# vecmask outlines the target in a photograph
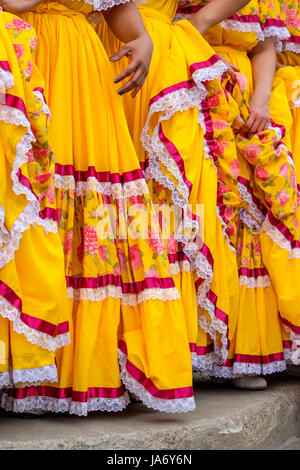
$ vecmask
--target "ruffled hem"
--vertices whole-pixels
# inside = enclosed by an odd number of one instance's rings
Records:
[[[22,369],[14,369],[10,368],[9,372],[0,373],[0,389],[7,388],[11,388],[15,386],[20,386],[22,387],[27,386],[38,385],[42,383],[54,383],[58,381],[57,370],[56,366],[53,364],[38,368]]]
[[[153,394],[164,394],[167,392],[172,396],[180,393],[181,389],[177,389],[168,391],[163,391],[157,390],[153,383],[148,380],[145,376],[141,377],[141,372],[137,371],[140,377],[140,381],[132,376],[132,371],[128,372],[128,359],[126,354],[119,349],[119,361],[121,370],[120,375],[122,382],[127,390],[143,402],[143,404],[149,408],[162,412],[174,414],[177,413],[186,413],[195,410],[195,401],[193,396],[189,396],[182,398],[161,398],[157,396]],[[132,364],[132,368],[136,368]]]
[[[202,83],[215,79],[220,79],[226,70],[226,66],[217,56],[213,56],[210,60],[204,63],[194,64],[190,67],[192,74],[192,80],[174,85],[158,94],[150,103],[148,117],[141,136],[142,143],[149,156],[149,164],[146,170],[146,179],[153,179],[171,191],[171,197],[173,202],[184,210],[188,204],[190,186],[185,176],[180,171],[178,166],[168,148],[174,147],[172,143],[168,142],[162,131],[161,122],[170,119],[178,111],[183,111],[194,107],[198,107],[199,123],[205,133],[204,146],[206,158],[210,159],[215,167],[214,157],[207,141],[208,133],[205,122],[206,118],[202,105],[207,95],[207,90]],[[208,333],[215,342],[215,349],[217,354],[221,355],[221,360],[225,361],[227,354],[227,333],[228,329],[227,322],[227,315],[223,312],[217,312],[216,297],[210,290],[213,274],[211,255],[207,247],[199,240],[197,244],[189,241],[185,236],[179,236],[176,240],[184,245],[183,251],[189,261],[192,271],[196,272],[202,282],[197,288],[197,296],[199,311],[199,325]],[[185,222],[195,235],[199,229],[199,224],[196,217],[191,213]],[[149,130],[151,117],[156,113],[162,113],[151,136]],[[163,173],[160,163],[166,168],[176,180],[176,184]],[[223,229],[223,233],[231,249],[233,249],[225,230],[224,222],[218,213]],[[221,351],[216,338],[216,331],[222,335],[222,349]],[[204,317],[201,311],[202,307],[208,312],[211,318],[210,322]]]
[[[22,413],[37,411],[59,413],[67,413],[79,416],[86,416],[90,412],[96,411],[109,412],[119,412],[126,408],[130,401],[128,394],[125,392],[123,396],[116,398],[104,398],[100,397],[94,398],[90,398],[84,403],[72,401],[72,398],[61,398],[63,399],[45,396],[34,396],[17,399],[13,397],[10,397],[8,393],[3,393],[1,401],[1,407],[9,412]]]
[[[13,169],[11,175],[13,186],[13,191],[18,195],[25,195],[28,203],[24,209],[15,221],[11,228],[10,233],[6,229],[4,223],[5,217],[4,208],[0,205],[0,268],[13,259],[16,251],[19,247],[19,242],[22,237],[24,232],[32,225],[37,224],[43,226],[46,233],[50,232],[57,233],[57,226],[55,222],[48,218],[40,218],[40,204],[36,196],[32,191],[29,183],[27,186],[23,180],[21,170],[21,166],[25,163],[29,162],[29,158],[28,154],[32,147],[32,145],[36,140],[32,132],[30,124],[23,111],[9,106],[5,104],[0,104],[0,120],[6,123],[25,128],[27,132],[17,144],[17,150],[15,159],[13,163]],[[7,75],[5,84],[8,86],[13,86],[13,78],[9,76],[8,72],[4,71]]]
[[[95,11],[104,11],[119,5],[129,3],[133,0],[84,0],[87,4],[91,5]]]
[[[14,306],[2,296],[0,294],[0,315],[4,318],[6,318],[12,322],[14,331],[20,334],[24,334],[27,339],[30,343],[41,347],[50,351],[55,351],[55,350],[71,343],[70,332],[69,334],[67,323],[61,325],[61,326],[64,331],[54,337],[44,332],[38,330],[38,325],[37,329],[32,328],[22,321],[22,316],[24,315],[18,308]],[[46,323],[37,318],[32,318],[39,325],[42,323]],[[54,325],[50,324],[51,329]],[[60,326],[59,324],[57,328],[61,327]]]
[[[77,301],[82,300],[86,300],[96,302],[109,298],[120,299],[122,305],[136,306],[141,303],[151,300],[170,301],[175,300],[180,298],[179,294],[176,288],[158,289],[146,289],[140,293],[132,294],[124,294],[120,285],[119,287],[113,286],[104,286],[106,287],[94,288],[87,288],[75,289],[71,287],[68,287],[68,297],[73,300]]]

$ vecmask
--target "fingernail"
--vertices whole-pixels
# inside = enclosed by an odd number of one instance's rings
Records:
[[[126,92],[122,91],[118,91],[119,96],[120,95],[122,95]]]
[[[120,82],[120,80],[114,80],[115,85],[116,84]]]
[[[112,56],[111,55],[110,60],[115,60],[116,56],[114,56],[116,55]]]

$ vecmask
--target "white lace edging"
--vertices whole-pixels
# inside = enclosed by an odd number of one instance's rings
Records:
[[[90,5],[92,5],[94,10],[96,11],[100,11],[107,10],[116,6],[123,4],[129,3],[133,0],[84,0],[84,2]]]
[[[4,372],[0,373],[0,390],[4,388],[11,388],[13,385],[11,378],[10,372]]]
[[[19,248],[19,242],[22,237],[24,231],[36,223],[43,226],[46,231],[57,232],[57,225],[50,220],[46,219],[44,220],[39,217],[40,205],[36,198],[29,188],[25,186],[20,182],[17,174],[19,169],[23,164],[28,162],[28,153],[36,139],[32,133],[29,122],[24,114],[20,110],[12,109],[5,105],[0,105],[0,119],[6,123],[24,127],[28,131],[17,144],[17,153],[13,165],[13,169],[11,175],[15,194],[20,195],[25,195],[28,203],[22,212],[12,225],[9,237],[6,228],[0,235],[1,248],[0,255],[0,268],[7,264],[10,260],[14,258],[15,251]],[[1,221],[0,229],[4,227],[4,214],[1,210]],[[1,246],[5,243],[4,247]]]
[[[176,275],[183,272],[191,272],[191,268],[190,263],[188,260],[172,263],[170,263],[169,275]]]
[[[288,363],[296,365],[300,365],[300,335],[296,333],[288,326],[284,324],[284,328],[287,333],[289,333],[290,339],[292,342],[292,346],[290,350],[289,359]]]
[[[238,188],[241,195],[244,201],[248,202],[248,209],[250,213],[253,217],[253,219],[244,220],[244,221],[248,227],[248,223],[249,221],[251,231],[256,226],[259,230],[260,232],[260,228],[265,218],[264,214],[259,210],[257,206],[254,202],[251,193],[248,192],[247,187],[242,184],[243,183],[238,182]],[[253,220],[254,227],[251,227],[251,223]]]
[[[211,67],[197,70],[192,76],[196,86],[188,90],[184,89],[177,90],[162,97],[150,106],[148,117],[141,136],[141,141],[149,156],[149,166],[146,172],[146,178],[153,179],[164,186],[170,189],[172,201],[184,210],[188,203],[189,195],[189,190],[176,164],[159,137],[159,128],[162,121],[168,120],[178,111],[184,111],[191,108],[197,107],[199,124],[203,129],[205,136],[206,132],[205,122],[202,110],[202,101],[207,97],[207,91],[202,82],[222,77],[227,68],[223,62],[219,61]],[[215,306],[207,297],[213,277],[212,268],[206,258],[199,250],[194,250],[191,242],[184,237],[177,237],[177,241],[184,243],[185,247],[183,251],[190,261],[191,267],[203,281],[197,292],[198,310],[198,318],[199,324],[214,340],[216,353],[225,361],[227,354],[227,326],[222,321],[215,317]],[[161,114],[151,136],[149,129],[151,117],[156,113]],[[195,220],[187,219],[186,222],[195,234],[199,229],[199,223]],[[176,186],[162,171],[162,165],[178,180]],[[215,165],[206,141],[203,141],[206,155]],[[216,330],[222,335],[222,346],[221,350],[216,337]],[[210,323],[202,313],[202,308],[208,312],[211,318]],[[224,223],[218,214],[222,224],[224,234]]]
[[[14,79],[12,73],[3,69],[0,66],[0,93],[5,93],[6,91],[14,86]]]
[[[58,382],[57,369],[54,363],[50,365],[44,366],[39,368],[15,369],[10,368],[9,372],[0,374],[0,388],[10,388],[16,386],[22,387],[36,385],[43,383],[53,383]]]
[[[124,385],[128,391],[140,399],[146,407],[162,412],[171,413],[186,413],[192,411],[196,408],[194,397],[183,398],[179,399],[165,399],[157,398],[152,395],[138,382],[130,375],[126,369],[127,356],[123,352],[119,350],[120,377]]]
[[[261,26],[259,22],[248,22],[246,23],[231,19],[226,19],[221,22],[222,29],[223,28],[227,30],[232,30],[247,33],[256,33],[258,41],[259,39],[260,41],[263,36],[262,35],[262,31]]]
[[[71,398],[61,399],[49,397],[35,396],[22,399],[16,399],[12,397],[9,397],[7,393],[3,393],[1,403],[1,407],[7,411],[11,411],[17,413],[23,413],[37,411],[60,413],[67,413],[79,416],[86,416],[90,412],[96,411],[111,412],[119,412],[126,408],[130,401],[127,391],[123,396],[118,398],[89,398],[86,403],[78,402],[74,402]]]
[[[206,375],[213,377],[228,379],[236,378],[245,376],[250,375],[268,375],[276,373],[286,371],[286,361],[284,360],[282,361],[277,361],[267,364],[240,363],[236,362],[234,363],[233,367],[217,366],[212,369],[207,370],[203,371]]]
[[[259,234],[261,229],[260,225],[257,222],[245,209],[240,209],[239,212],[239,217],[250,230],[253,234]]]
[[[27,340],[31,343],[39,346],[50,351],[54,351],[59,348],[71,343],[70,333],[66,333],[58,335],[55,338],[47,334],[40,331],[35,330],[27,326],[21,319],[21,312],[15,307],[8,302],[4,297],[0,296],[0,315],[4,318],[6,318],[12,322],[14,331],[20,334],[24,334]]]
[[[239,285],[241,286],[245,286],[248,288],[263,288],[270,287],[272,284],[270,277],[267,275],[263,276],[259,276],[258,278],[244,276],[240,276],[239,279]]]
[[[281,248],[289,252],[289,256],[288,259],[299,259],[300,257],[300,248],[291,248],[291,244],[289,240],[287,240],[285,236],[273,225],[270,222],[266,217],[265,223],[264,221],[262,228],[263,230],[267,235],[273,241]]]
[[[42,110],[45,115],[48,115],[48,119],[50,119],[51,115],[50,114],[50,110],[48,106],[42,93],[38,90],[34,90],[33,93],[39,100],[41,102],[42,106]]]
[[[192,366],[193,372],[201,372],[205,373],[209,370],[213,370],[215,366],[219,359],[215,352],[211,352],[204,355],[199,355],[198,356],[196,352],[193,352],[191,356],[192,358]]]
[[[69,175],[65,176],[55,174],[54,179],[54,185],[57,189],[70,190],[75,191],[77,196],[84,196],[89,191],[97,192],[102,195],[111,196],[115,199],[124,199],[133,196],[149,194],[149,189],[144,179],[139,179],[131,182],[127,182],[123,184],[119,183],[104,182],[100,182],[94,177],[88,177],[87,181],[81,182],[80,181],[76,182],[74,176]]]
[[[290,51],[295,53],[298,54],[300,53],[300,44],[291,42],[288,42],[284,44],[284,50],[286,51]]]
[[[120,299],[122,305],[136,306],[141,303],[146,301],[153,300],[172,301],[180,298],[179,294],[176,288],[169,288],[165,289],[155,288],[146,288],[143,292],[135,294],[124,294],[121,287],[111,286],[104,286],[106,287],[94,288],[85,288],[75,289],[72,287],[68,287],[68,297],[73,300],[77,301],[82,300],[96,302],[109,298]]]

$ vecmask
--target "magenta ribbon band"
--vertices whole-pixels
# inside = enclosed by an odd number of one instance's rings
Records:
[[[186,387],[174,389],[169,389],[161,390],[157,388],[154,384],[151,379],[147,378],[146,375],[127,359],[126,365],[126,369],[129,374],[138,382],[153,396],[157,398],[168,400],[180,399],[184,398],[188,398],[193,396],[193,387]],[[127,356],[127,347],[124,341],[120,340],[118,345],[119,349]]]
[[[246,276],[249,278],[256,278],[256,279],[263,276],[268,276],[269,274],[266,268],[258,268],[250,269],[246,267],[241,267],[239,270],[239,275],[242,276]]]
[[[28,387],[9,389],[5,391],[11,397],[17,399],[22,399],[39,396],[47,398],[62,399],[71,399],[76,402],[85,403],[92,398],[98,398],[117,399],[124,395],[124,390],[122,386],[117,388],[95,387],[88,388],[85,392],[72,390],[72,387],[65,388],[61,388],[49,386],[31,386]]]
[[[175,286],[173,278],[147,278],[142,281],[137,281],[130,283],[124,283],[121,276],[110,274],[105,275],[92,278],[84,277],[66,276],[67,286],[76,289],[88,288],[95,289],[108,286],[112,286],[121,287],[123,294],[134,294],[142,292],[146,289],[153,289],[157,288],[164,289],[174,288]]]
[[[58,215],[56,210],[52,208],[47,207],[40,211],[39,213],[39,217],[44,220],[45,219],[47,218],[51,219],[56,222],[58,221]]]
[[[61,323],[57,325],[51,323],[41,319],[34,317],[22,312],[22,303],[21,299],[17,295],[7,284],[0,280],[0,295],[8,301],[12,306],[16,308],[21,312],[20,317],[21,321],[28,326],[28,327],[46,334],[53,337],[62,334],[69,332],[69,326],[68,322]]]
[[[299,240],[295,240],[293,235],[288,228],[282,222],[275,218],[275,217],[272,212],[268,212],[268,219],[270,223],[280,231],[285,238],[289,241],[291,245],[291,249],[299,248],[300,246],[300,242]]]
[[[261,23],[262,30],[263,30],[268,27],[275,27],[273,26],[280,28],[284,28],[285,26],[284,22],[282,20],[271,18],[267,18],[265,22],[263,23]]]
[[[282,317],[280,317],[283,324],[284,324],[290,328],[293,332],[299,335],[300,335],[300,326],[293,325],[291,322],[286,319]]]
[[[174,253],[168,254],[168,259],[170,264],[173,264],[177,262],[184,261],[189,261],[189,258],[183,253],[185,252],[176,252],[178,253]]]
[[[7,72],[11,72],[11,69],[8,61],[0,61],[0,68]]]
[[[62,165],[56,162],[55,169],[55,174],[62,176],[74,176],[76,182],[86,182],[89,177],[94,177],[100,182],[109,182],[113,184],[118,183],[122,184],[140,179],[144,179],[144,175],[142,169],[140,168],[127,172],[121,174],[117,173],[111,173],[108,171],[102,172],[96,171],[95,167],[91,166],[86,170],[79,171],[74,169],[74,165]]]
[[[162,126],[160,123],[159,128],[159,138],[164,145],[168,151],[168,152],[175,162],[183,178],[185,185],[188,187],[190,195],[192,188],[192,184],[187,178],[185,168],[184,161],[176,147],[166,136],[163,131]]]
[[[196,353],[198,357],[199,356],[204,356],[214,351],[214,344],[212,343],[206,346],[198,346],[194,343],[190,343],[190,349],[191,353]]]
[[[300,36],[291,35],[288,39],[284,40],[284,42],[292,42],[298,44],[300,44]]]
[[[17,175],[19,180],[22,185],[28,188],[38,201],[38,197],[34,192],[32,186],[28,178],[23,175],[21,169],[19,168],[17,172]]]
[[[268,210],[253,193],[253,190],[250,185],[250,181],[240,176],[238,178],[238,182],[245,186],[248,192],[251,196],[253,201],[260,212],[261,212],[264,217],[268,214]]]
[[[16,109],[20,111],[26,115],[26,108],[22,99],[21,98],[10,94],[6,94],[5,97],[5,105]]]

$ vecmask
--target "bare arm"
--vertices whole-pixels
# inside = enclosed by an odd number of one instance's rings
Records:
[[[117,38],[125,44],[115,55],[111,57],[111,61],[117,61],[126,56],[132,58],[129,65],[115,80],[115,84],[130,76],[130,80],[123,86],[119,89],[118,93],[123,94],[133,90],[132,97],[135,97],[138,92],[141,88],[148,73],[152,56],[153,46],[151,39],[144,26],[142,19],[138,10],[133,2],[122,4],[102,13],[110,28]]]
[[[250,102],[250,116],[245,126],[248,132],[253,133],[261,132],[269,126],[270,122],[270,114],[269,105],[273,81],[276,68],[276,54],[273,40],[271,37],[260,43],[250,52],[250,58],[252,63],[254,82],[254,92]]]
[[[242,8],[249,3],[250,0],[212,0],[203,7],[203,8],[196,13],[193,14],[190,20],[196,29],[202,34],[203,34],[211,27],[219,23],[225,19],[231,16]]]
[[[39,4],[42,3],[42,0],[0,0],[0,7],[1,7],[6,11],[17,14],[22,13],[29,10],[33,8]]]

